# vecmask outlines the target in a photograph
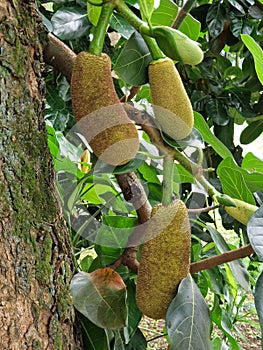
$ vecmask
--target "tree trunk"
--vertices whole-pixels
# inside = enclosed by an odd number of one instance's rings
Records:
[[[40,37],[45,38],[36,10],[36,2],[25,0],[1,0],[0,7],[0,194],[0,350],[33,349],[81,349],[74,327],[74,313],[69,292],[69,283],[74,271],[73,258],[69,235],[58,202],[54,186],[53,169],[47,143],[47,137],[43,117],[44,85],[40,75],[42,54]]]

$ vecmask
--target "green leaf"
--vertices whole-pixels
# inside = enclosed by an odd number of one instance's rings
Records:
[[[242,161],[242,168],[250,172],[254,172],[263,173],[263,160],[255,156],[252,152],[248,152],[245,156]]]
[[[134,282],[130,280],[129,279],[126,283],[127,289],[127,297],[128,315],[127,330],[129,338],[130,339],[132,339],[136,333],[138,329],[138,328],[142,315],[141,311],[138,308],[136,300],[136,286]]]
[[[134,27],[124,18],[118,13],[113,13],[113,14],[110,20],[110,25],[112,29],[113,29],[120,34],[126,39],[129,39],[130,37],[135,31]]]
[[[234,170],[235,170],[241,174],[242,174],[245,184],[251,193],[252,192],[263,191],[263,175],[261,172],[257,172],[252,170],[248,171],[244,169],[239,167],[232,159],[228,157],[221,162],[219,166],[219,172],[221,167],[225,166]],[[254,198],[252,201],[252,198],[250,194],[248,194],[251,200],[251,204],[255,204]],[[234,198],[235,198],[243,200],[242,198],[238,198],[233,195],[230,195]],[[241,185],[242,187],[242,182]]]
[[[255,289],[255,294],[254,296],[255,300],[255,304],[256,308],[260,323],[261,331],[262,334],[263,332],[263,272],[262,272],[257,281]]]
[[[126,324],[127,315],[126,298],[126,287],[120,276],[113,270],[109,268],[96,269],[91,273],[87,273],[81,272],[75,275],[72,280],[70,286],[71,294],[75,308],[95,324],[100,327],[108,329],[118,329],[124,327]]]
[[[196,129],[200,132],[205,142],[206,142],[212,146],[213,148],[223,159],[229,157],[233,158],[232,154],[226,146],[216,137],[214,135],[209,128],[207,124],[201,114],[194,112],[194,125]]]
[[[223,126],[227,125],[229,122],[229,118],[226,110],[225,107],[220,100],[216,99],[209,99],[206,105],[206,112],[208,116],[212,118],[214,122],[218,125]]]
[[[174,173],[173,178],[174,182],[179,183],[196,183],[194,176],[187,171],[181,164],[174,164]]]
[[[150,21],[150,19],[154,9],[154,0],[139,0],[140,11],[143,20]]]
[[[258,137],[260,136],[263,131],[263,120],[259,120],[251,123],[243,130],[240,136],[240,142],[243,144],[249,144],[253,141]]]
[[[149,50],[142,37],[138,32],[134,32],[129,39],[118,57],[115,64],[114,69],[118,76],[128,84],[136,86],[142,85],[148,82],[148,73],[147,68],[149,64],[152,60]]]
[[[93,26],[97,26],[101,11],[101,6],[97,6],[90,4],[87,0],[87,15],[89,20]],[[94,4],[95,3],[101,4],[101,0],[93,0]]]
[[[257,75],[262,85],[263,85],[263,51],[261,47],[260,47],[252,37],[247,34],[241,34],[241,38],[243,42],[251,53],[254,59],[255,67]]]
[[[79,7],[66,7],[60,9],[52,16],[51,21],[53,28],[53,33],[57,36],[62,40],[71,40],[79,38],[85,34],[86,34],[90,27],[89,20],[88,22],[87,14],[85,10]]]
[[[160,184],[160,181],[157,175],[158,175],[158,172],[155,171],[157,170],[153,167],[144,162],[138,169],[138,170],[142,175],[145,181]]]
[[[176,4],[169,0],[161,0],[160,3],[159,7],[155,10],[154,10],[151,18],[151,22],[153,26],[156,25],[164,25],[171,26],[175,19],[178,12],[178,7]]]
[[[166,325],[168,334],[170,341],[170,348],[173,350],[191,349],[195,350],[204,349],[208,350],[211,349],[210,334],[210,323],[209,310],[203,297],[197,286],[191,276],[189,275],[182,280],[179,286],[178,293],[169,306],[166,317]]]
[[[244,170],[236,165],[232,158],[228,157],[222,161],[219,165],[217,169],[217,173],[220,179],[224,193],[227,194],[233,198],[239,199],[243,201],[251,204],[255,204],[254,198],[245,181],[244,174]]]
[[[179,27],[179,30],[183,32],[185,34],[191,39],[195,41],[199,38],[200,31],[201,27],[201,23],[191,15],[189,13],[182,23]]]
[[[236,280],[244,289],[248,291],[249,289],[249,276],[247,270],[239,260],[238,260],[233,261],[228,263],[232,273]],[[211,236],[216,245],[216,246],[220,253],[224,253],[225,252],[230,251],[226,242],[221,234],[215,229],[211,226],[207,224],[207,229],[208,229]]]
[[[81,324],[83,331],[82,333],[85,349],[96,350],[110,350],[110,349],[107,336],[105,330],[99,327],[94,324],[88,319],[86,317],[82,317],[81,320]]]
[[[250,242],[253,249],[262,263],[263,259],[263,206],[262,206],[257,210],[256,210],[254,214],[253,214],[248,222],[247,227],[247,231],[249,239]]]
[[[224,28],[225,24],[227,20],[225,8],[221,3],[220,1],[215,1],[210,7],[207,14],[206,18],[206,22],[208,26],[209,34],[210,34],[212,38],[218,37],[222,32]]]

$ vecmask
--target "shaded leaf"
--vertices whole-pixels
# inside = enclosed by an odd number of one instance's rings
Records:
[[[245,290],[249,290],[249,276],[247,271],[239,259],[228,263],[232,273],[236,280]],[[207,227],[212,238],[216,245],[216,246],[220,253],[223,253],[229,251],[229,250],[228,246],[223,237],[218,231],[208,224]]]
[[[222,5],[220,1],[217,1],[212,4],[208,10],[208,12],[206,18],[206,22],[208,26],[209,34],[210,34],[212,38],[218,37],[222,32],[226,23],[227,20],[226,13],[224,6]]]
[[[142,37],[138,32],[134,32],[129,39],[117,59],[115,64],[114,69],[118,76],[128,84],[137,86],[142,85],[148,82],[148,74],[147,68],[149,64],[152,60],[152,58],[147,46],[144,41]]]
[[[182,280],[179,286],[178,293],[169,306],[166,317],[166,326],[170,341],[170,349],[173,350],[191,349],[195,350],[204,349],[208,350],[211,349],[210,336],[210,323],[209,310],[203,297],[197,286],[190,275]]]
[[[247,231],[249,239],[250,242],[253,249],[257,255],[260,261],[263,261],[263,206],[261,206],[251,217],[247,225]]]
[[[85,349],[96,350],[110,350],[110,346],[109,345],[107,336],[104,329],[101,328],[92,323],[90,320],[85,317],[82,317],[81,321],[81,325],[83,330],[83,332],[82,332]]]
[[[110,21],[110,26],[117,32],[122,35],[125,39],[129,39],[130,37],[135,31],[134,27],[124,18],[119,14],[117,13],[113,13],[113,14]]]
[[[209,99],[209,100],[206,105],[206,111],[208,116],[212,118],[214,122],[218,125],[224,126],[228,124],[229,120],[229,117],[225,108],[221,101],[220,101],[216,99]]]
[[[86,33],[89,29],[90,25],[88,20],[86,11],[79,7],[66,7],[60,9],[52,16],[51,21],[53,28],[53,33],[57,36],[62,40],[72,40],[80,37]]]
[[[255,300],[255,304],[256,308],[260,323],[261,331],[263,334],[263,272],[262,272],[257,281],[255,289],[255,294],[254,296]],[[263,344],[262,345],[263,347]]]
[[[126,287],[120,276],[113,270],[109,268],[102,268],[89,273],[80,272],[73,277],[70,288],[75,308],[95,324],[100,327],[108,329],[118,329],[124,327],[126,324],[127,315],[126,298]]]
[[[256,138],[260,136],[263,131],[263,120],[259,120],[251,123],[243,130],[240,136],[240,142],[243,144],[248,144],[255,140]]]

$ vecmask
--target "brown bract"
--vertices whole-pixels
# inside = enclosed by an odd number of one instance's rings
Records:
[[[98,158],[104,162],[108,163],[115,166],[127,163],[136,155],[139,147],[139,143],[137,130],[135,126],[128,117],[116,94],[111,74],[111,59],[105,54],[98,56],[85,52],[81,52],[75,59],[71,81],[71,90],[73,111],[81,132],[86,138]]]
[[[145,235],[146,243],[143,245],[137,279],[136,298],[139,309],[147,316],[156,319],[164,318],[168,307],[176,294],[179,283],[189,273],[190,261],[191,235],[187,209],[182,201],[176,200],[167,206],[158,205],[153,208],[152,212],[152,216],[148,223]]]
[[[193,127],[194,119],[192,106],[183,84],[180,76],[172,60],[167,58],[151,63],[148,69],[150,89],[151,93],[154,111],[156,119],[162,130],[164,132],[173,139],[178,140],[184,139],[186,137],[191,133]]]

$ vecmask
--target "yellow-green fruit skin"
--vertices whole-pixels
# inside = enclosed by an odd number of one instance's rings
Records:
[[[167,206],[158,205],[153,208],[151,218],[148,222],[145,235],[146,240],[142,249],[137,278],[136,295],[137,304],[142,313],[151,318],[157,319],[165,318],[166,312],[172,300],[177,292],[177,288],[181,280],[189,274],[190,264],[191,238],[190,225],[187,210],[184,203],[180,200],[176,200]]]
[[[100,56],[85,52],[81,52],[77,56],[74,63],[71,81],[71,91],[73,112],[78,123],[80,130],[87,140],[96,156],[104,162],[108,163],[114,166],[124,164],[134,158],[139,148],[139,142],[137,129],[128,117],[122,105],[119,100],[115,90],[111,74],[111,61],[108,55],[104,54]]]
[[[153,107],[156,119],[162,130],[164,132],[173,139],[178,140],[186,138],[192,132],[194,121],[194,116],[192,106],[183,84],[180,76],[172,60],[168,58],[165,58],[151,63],[148,68],[149,81]]]
[[[246,225],[253,214],[258,208],[257,206],[247,203],[238,199],[234,199],[235,203],[236,203],[236,207],[229,207],[225,206],[225,208],[226,212],[238,221],[245,225]]]

